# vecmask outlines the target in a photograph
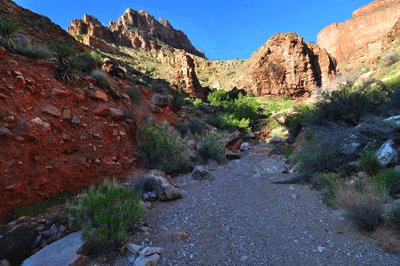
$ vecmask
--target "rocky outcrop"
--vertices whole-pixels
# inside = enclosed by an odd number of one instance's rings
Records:
[[[390,31],[400,16],[400,1],[396,0],[375,0],[375,1],[353,12],[352,19],[341,23],[334,23],[323,29],[318,35],[318,45],[326,50],[335,57],[338,63],[346,61],[350,53],[351,53],[364,46],[368,43],[382,36]]]
[[[248,59],[239,73],[233,80],[234,84],[237,88],[252,92],[257,96],[268,96],[277,97],[288,94],[294,97],[309,97],[316,86],[320,86],[334,78],[336,71],[336,62],[327,51],[314,44],[304,43],[303,38],[294,33],[281,33],[273,36]]]
[[[172,76],[172,82],[179,87],[192,98],[204,98],[203,88],[201,86],[199,82],[196,74],[194,61],[191,56],[187,54],[183,49],[176,55],[175,60],[176,66],[176,70],[173,71]]]
[[[59,42],[66,42],[72,45],[79,51],[84,51],[89,50],[85,46],[79,43],[59,26],[55,24],[48,18],[42,15],[37,14],[19,6],[10,0],[0,0],[0,16],[6,19],[14,21],[18,21],[20,26],[19,33],[29,37],[29,39],[33,42],[41,45],[45,44],[49,44],[56,40]]]
[[[68,33],[72,35],[85,35],[100,39],[110,43],[114,43],[126,46],[149,51],[169,50],[168,45],[178,49],[182,49],[190,53],[201,57],[205,57],[203,52],[195,49],[185,34],[181,31],[173,28],[168,21],[160,18],[158,21],[150,14],[144,11],[138,11],[128,8],[116,23],[110,20],[109,27],[105,27],[94,17],[90,15],[85,15],[83,19],[79,19],[73,20],[71,25],[68,29]]]

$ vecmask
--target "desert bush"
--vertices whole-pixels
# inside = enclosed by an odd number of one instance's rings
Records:
[[[320,94],[320,100],[315,105],[313,124],[320,124],[321,122],[332,121],[344,121],[344,122],[355,126],[359,120],[364,116],[368,114],[374,114],[378,108],[378,106],[384,103],[387,98],[387,91],[382,90],[380,86],[369,83],[366,83],[356,87],[354,87],[352,83],[346,83],[345,85],[341,85],[337,90],[331,91],[325,91]]]
[[[328,207],[332,207],[334,206],[335,196],[334,190],[339,186],[343,186],[344,182],[341,173],[337,173],[330,172],[326,173],[317,173],[315,182],[323,187],[323,201]]]
[[[129,88],[124,92],[130,97],[130,101],[134,103],[136,103],[140,102],[142,98],[142,94],[140,90],[132,87],[130,88]]]
[[[6,50],[10,51],[14,51],[16,48],[16,46],[12,40],[11,37],[15,35],[19,30],[19,24],[17,20],[13,21],[6,19],[1,16],[0,17],[0,37],[1,35],[0,41],[0,45],[2,45]]]
[[[345,212],[345,216],[353,223],[357,226],[368,231],[375,229],[380,223],[382,219],[383,211],[382,203],[384,204],[387,197],[385,190],[375,188],[365,189],[360,191],[354,187],[342,186],[338,186],[334,188],[335,202],[338,207],[342,208]]]
[[[399,233],[400,231],[400,203],[397,203],[394,208],[389,211],[387,216],[390,223]]]
[[[83,39],[83,35],[79,34],[75,34],[75,38],[79,41],[81,41]]]
[[[74,48],[71,44],[64,42],[53,42],[50,46],[50,48],[60,64],[64,64],[65,61],[68,60],[74,56],[75,56],[76,52]]]
[[[80,54],[72,59],[71,61],[72,63],[72,67],[76,70],[83,73],[88,74],[92,73],[94,70],[98,68],[98,66],[96,62],[92,57],[87,54]]]
[[[187,134],[189,132],[189,128],[188,124],[183,122],[178,122],[180,123],[172,124],[179,133],[182,138],[184,138]]]
[[[287,129],[285,127],[281,126],[277,127],[271,130],[269,134],[270,134],[271,137],[275,136],[278,137],[282,138],[286,138],[286,133]]]
[[[378,108],[378,114],[386,117],[391,116],[399,115],[400,113],[400,89],[396,89],[390,94],[388,99],[385,103],[381,104]]]
[[[361,156],[358,161],[361,170],[370,174],[375,174],[380,168],[380,166],[377,157],[374,155],[378,147],[379,146],[374,145],[373,146],[367,147],[367,149],[361,153]]]
[[[70,215],[74,217],[76,222],[82,226],[82,238],[94,244],[111,243],[117,246],[125,241],[126,237],[126,230],[129,223],[138,221],[142,214],[142,210],[138,203],[140,199],[135,190],[128,190],[118,185],[114,182],[109,182],[100,186],[91,188],[85,193],[77,197],[75,200],[71,201],[67,210]]]
[[[92,50],[88,52],[85,53],[87,54],[94,59],[99,67],[100,67],[104,64],[104,60],[99,52]]]
[[[150,120],[147,124],[140,125],[137,130],[137,135],[139,139],[139,144],[138,146],[139,154],[146,166],[153,169],[158,169],[170,174],[177,174],[189,171],[193,168],[189,161],[183,154],[186,148],[183,140],[176,131],[171,132],[166,124],[157,124],[154,120]]]
[[[392,194],[396,185],[397,181],[399,180],[400,174],[396,169],[391,168],[387,168],[380,171],[374,176],[373,177],[373,182],[378,188],[385,189],[389,192],[388,193]]]
[[[208,132],[203,135],[199,135],[196,137],[197,145],[197,152],[201,160],[201,162],[205,163],[209,160],[212,159],[218,161],[216,162],[221,162],[225,157],[225,151],[222,147],[222,141],[217,134],[209,132]]]
[[[400,55],[397,53],[393,52],[389,52],[385,54],[380,56],[380,60],[383,65],[386,66],[390,66],[396,63],[400,60]]]
[[[188,124],[188,128],[189,126],[190,131],[192,134],[201,135],[203,133],[204,127],[202,123],[198,120],[194,120],[196,121],[190,121]]]
[[[112,95],[112,96],[116,96],[120,93],[120,89],[119,88],[115,83],[108,75],[108,74],[100,70],[95,70],[91,72],[90,76],[95,79],[97,84],[101,87],[109,91]]]
[[[27,45],[23,47],[22,46],[18,46],[15,50],[15,53],[23,55],[31,58],[38,59],[47,59],[52,57],[53,55],[51,51],[46,47],[38,45]]]
[[[193,101],[193,105],[198,106],[203,104],[203,101],[199,98],[197,98]]]
[[[307,171],[312,169],[316,167],[327,163],[341,156],[340,150],[343,140],[351,133],[351,129],[347,127],[337,125],[333,125],[328,127],[314,127],[309,131],[305,132],[305,139],[300,149],[296,150],[291,161],[291,163],[295,164],[299,163],[300,171]]]
[[[207,97],[207,99],[210,103],[211,105],[216,106],[224,106],[225,102],[229,101],[229,94],[227,91],[223,90],[216,90],[214,91],[209,93]]]

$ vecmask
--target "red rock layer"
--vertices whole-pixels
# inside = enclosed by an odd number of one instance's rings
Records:
[[[238,81],[234,84],[237,88],[251,91],[257,96],[266,96],[279,97],[283,95],[288,94],[294,97],[309,97],[316,86],[320,86],[324,83],[329,81],[335,77],[336,63],[334,59],[323,49],[314,44],[308,44],[304,42],[302,38],[295,33],[281,33],[273,36],[248,59],[243,67],[239,72],[245,74],[239,74]]]
[[[117,22],[110,21],[108,28],[103,26],[97,19],[89,15],[85,15],[83,19],[79,19],[73,20],[71,26],[67,28],[70,35],[84,34],[110,42],[114,42],[122,45],[129,46],[139,49],[150,50],[154,51],[166,49],[164,46],[168,45],[178,49],[182,49],[190,53],[205,58],[204,52],[195,49],[186,35],[181,31],[173,28],[167,20],[159,19],[158,21],[150,14],[144,11],[136,11],[129,8],[125,12]],[[167,45],[157,45],[157,39]]]
[[[319,46],[326,49],[337,60],[338,64],[347,60],[348,55],[352,52],[362,47],[368,43],[376,39],[389,32],[400,16],[400,0],[376,0],[375,1],[353,12],[353,18],[345,22],[332,24],[323,29],[317,36]]]

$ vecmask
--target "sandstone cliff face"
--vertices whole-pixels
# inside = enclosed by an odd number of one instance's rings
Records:
[[[362,64],[366,63],[367,64],[373,64],[379,59],[379,55],[387,48],[400,36],[400,18],[393,27],[388,33],[374,41],[369,42],[364,46],[349,54],[346,61],[347,63],[345,69],[350,70],[357,68]]]
[[[86,14],[83,19],[79,19],[73,20],[71,25],[68,29],[68,33],[72,35],[80,34],[84,34],[110,42],[116,43],[122,45],[155,52],[159,50],[167,49],[168,45],[178,49],[183,49],[190,53],[201,57],[205,57],[203,52],[195,49],[185,34],[181,31],[173,28],[167,20],[159,19],[158,21],[150,14],[144,11],[136,11],[129,8],[125,12],[117,22],[110,21],[109,27],[105,27],[94,17]],[[159,40],[163,43],[158,44]]]
[[[199,98],[203,99],[205,95],[203,89],[200,84],[197,77],[195,69],[195,65],[194,61],[191,56],[187,54],[183,49],[176,55],[175,60],[176,66],[176,70],[173,71],[172,76],[172,83],[180,87],[188,95],[193,98]]]
[[[318,44],[321,48],[325,48],[337,60],[338,64],[346,60],[350,53],[364,46],[368,43],[382,36],[390,31],[400,16],[400,1],[396,0],[375,0],[375,1],[353,12],[353,18],[342,23],[334,23],[323,29],[318,35]]]
[[[308,44],[304,42],[302,38],[295,33],[281,33],[273,36],[248,59],[239,73],[243,73],[233,79],[237,81],[231,85],[238,88],[253,92],[256,96],[269,96],[278,97],[289,93],[293,97],[309,97],[316,86],[320,86],[324,83],[329,81],[335,77],[336,62],[325,50],[320,48],[314,44]]]
[[[66,32],[59,26],[55,24],[48,18],[44,16],[35,13],[27,9],[21,7],[16,4],[10,0],[0,0],[0,15],[6,19],[14,21],[18,21],[20,26],[19,33],[23,34],[29,37],[33,43],[45,44],[49,44],[55,40],[62,42],[66,42],[72,45],[79,51],[84,51],[88,49],[78,42],[71,36]]]

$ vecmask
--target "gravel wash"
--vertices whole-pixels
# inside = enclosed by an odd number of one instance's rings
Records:
[[[311,189],[309,185],[302,184],[288,185],[277,185],[270,182],[290,177],[285,174],[256,174],[254,168],[259,162],[267,158],[267,155],[253,155],[249,152],[239,160],[234,160],[218,166],[208,166],[212,180],[183,183],[189,175],[175,177],[174,182],[181,185],[184,198],[169,202],[155,202],[153,208],[145,212],[141,220],[148,224],[149,229],[133,236],[130,242],[166,248],[158,265],[328,265],[400,265],[400,256],[387,252],[376,244],[374,240],[364,235],[356,228],[344,219],[339,211],[328,209],[322,202],[320,192]],[[181,242],[162,242],[155,244],[151,243],[158,235],[168,231],[188,232],[190,236],[188,240]],[[261,145],[252,149],[260,149]]]

